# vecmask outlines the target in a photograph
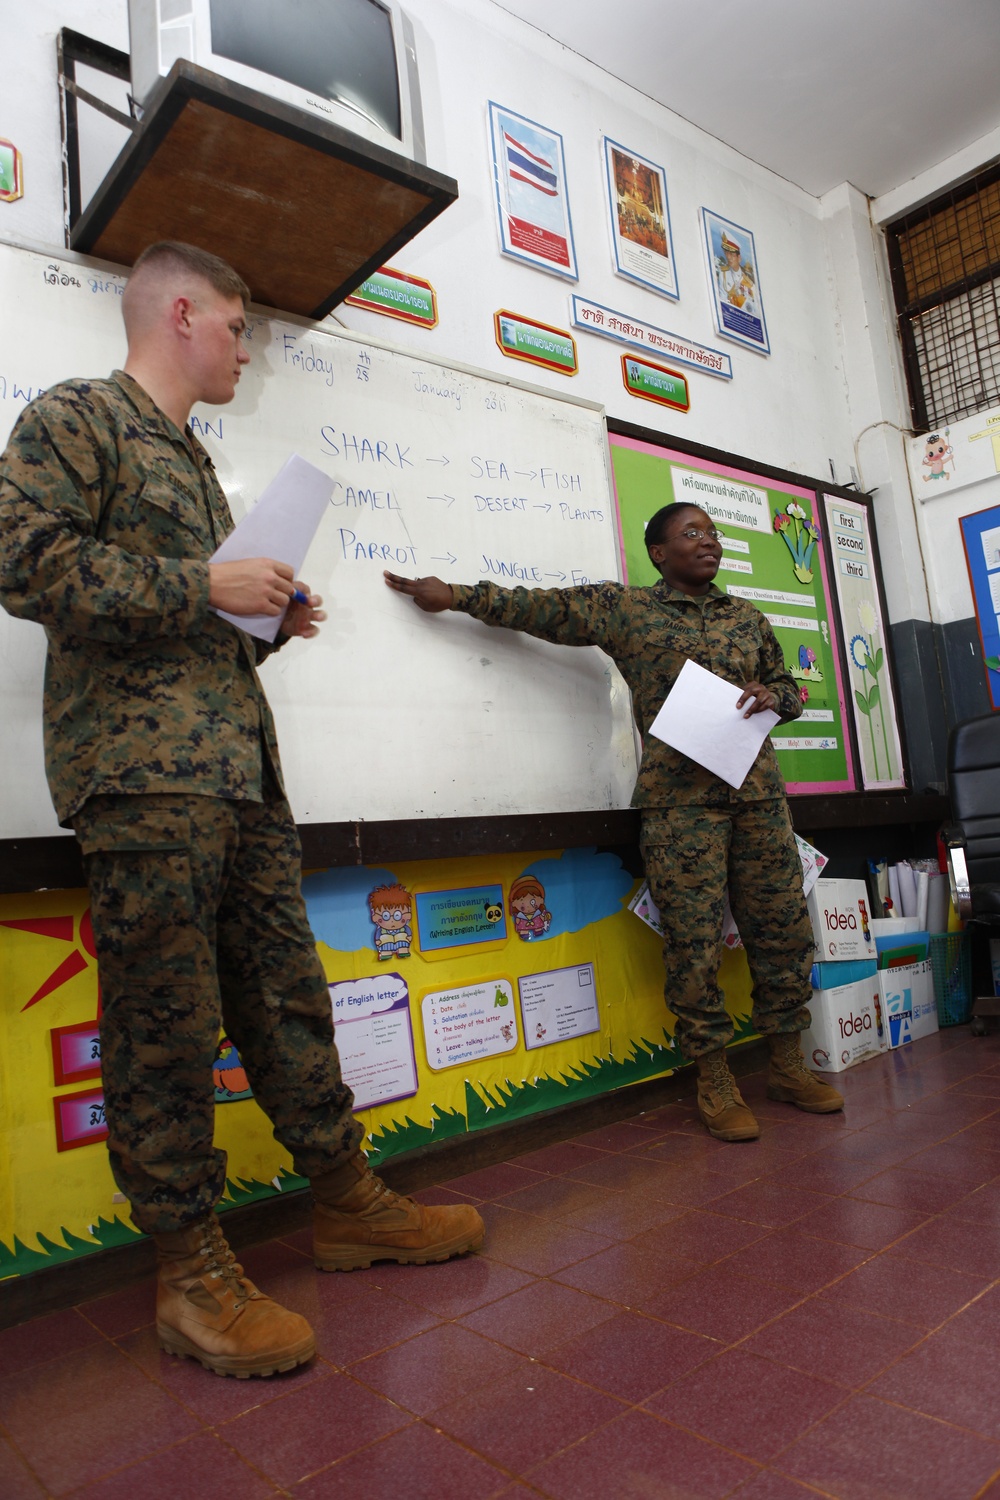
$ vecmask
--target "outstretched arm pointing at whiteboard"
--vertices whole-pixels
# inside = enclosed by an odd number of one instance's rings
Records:
[[[452,586],[433,576],[415,579],[409,579],[384,570],[384,579],[389,587],[412,598],[418,607],[425,612],[434,613],[452,609],[454,596]]]
[[[632,692],[633,710],[644,737],[643,756],[632,801],[642,812],[642,846],[650,888],[664,925],[665,1000],[676,1017],[676,1038],[686,1057],[698,1064],[698,1112],[710,1133],[726,1141],[754,1139],[760,1131],[727,1066],[725,1049],[735,1033],[717,978],[726,888],[754,977],[754,1025],[771,1044],[768,1094],[814,1114],[836,1111],[843,1105],[841,1095],[807,1071],[798,1034],[808,1027],[813,936],[802,892],[801,868],[773,746],[767,738],[739,790],[648,732],[686,660],[741,688],[735,711],[745,718],[770,709],[787,721],[801,713],[801,701],[769,622],[752,604],[718,590],[714,583],[722,557],[721,534],[701,508],[679,502],[663,507],[648,521],[645,546],[662,580],[650,588],[604,583],[565,589],[503,589],[490,582],[451,586],[434,577],[411,580],[386,572],[385,583],[427,612],[461,611],[488,625],[506,627],[564,645],[598,645],[613,658]]]

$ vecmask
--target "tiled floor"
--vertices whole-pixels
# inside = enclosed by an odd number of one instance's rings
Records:
[[[849,1500],[1000,1500],[1000,1036],[974,1041],[962,1027],[846,1074],[847,1114],[817,1119],[765,1101],[762,1074],[744,1081],[764,1128],[759,1143],[723,1146],[704,1134],[688,1105],[674,1105],[447,1183],[427,1199],[478,1203],[489,1226],[484,1254],[442,1266],[383,1268],[344,1276],[315,1273],[304,1233],[248,1251],[245,1265],[267,1290],[312,1318],[322,1353],[312,1367],[268,1382],[224,1380],[157,1350],[150,1287],[134,1288],[0,1334],[0,1495],[6,1500],[72,1495],[94,1500],[251,1500],[283,1493],[299,1500],[480,1500],[544,1495],[562,1500],[717,1500],[803,1500],[815,1494]]]

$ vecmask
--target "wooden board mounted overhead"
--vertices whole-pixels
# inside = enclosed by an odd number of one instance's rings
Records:
[[[182,60],[155,89],[142,120],[71,232],[71,248],[129,267],[146,245],[161,239],[181,239],[217,254],[233,265],[249,285],[254,302],[319,320],[458,197],[455,180],[370,144],[340,128]]]

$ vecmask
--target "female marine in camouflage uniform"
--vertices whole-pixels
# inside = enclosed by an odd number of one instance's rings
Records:
[[[698,1111],[711,1134],[728,1141],[756,1139],[760,1128],[740,1094],[725,1059],[734,1030],[717,979],[725,889],[745,946],[753,980],[753,1022],[771,1046],[767,1093],[812,1113],[842,1109],[842,1096],[806,1069],[798,1034],[807,1027],[813,939],[802,891],[801,870],[774,748],[767,739],[743,785],[738,790],[647,732],[687,658],[744,689],[738,705],[747,716],[771,708],[786,722],[801,713],[800,697],[767,618],[754,605],[719,590],[713,583],[723,554],[719,535],[707,513],[687,504],[664,506],[648,523],[645,545],[663,580],[652,587],[628,587],[608,582],[566,589],[506,590],[489,582],[455,587],[434,578],[410,580],[386,572],[386,582],[430,613],[455,608],[494,626],[513,628],[564,645],[598,645],[614,659],[632,692],[634,712],[646,739],[632,804],[642,810],[641,844],[651,891],[664,923],[665,999],[676,1018],[676,1036],[685,1056],[698,1064]]]

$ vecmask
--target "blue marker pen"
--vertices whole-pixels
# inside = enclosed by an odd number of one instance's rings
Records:
[[[296,588],[291,595],[291,600],[296,603],[304,605],[309,605],[309,596]]]

